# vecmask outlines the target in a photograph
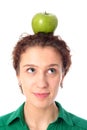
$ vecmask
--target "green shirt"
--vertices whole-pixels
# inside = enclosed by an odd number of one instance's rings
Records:
[[[64,109],[62,107],[59,103],[55,102],[59,110],[59,114],[57,120],[54,122],[50,124],[49,125],[47,129],[48,130],[87,130],[87,120],[85,120],[72,114],[68,112]],[[24,102],[17,110],[13,112],[0,117],[0,130],[29,130],[29,127],[28,129],[27,125],[24,120]]]

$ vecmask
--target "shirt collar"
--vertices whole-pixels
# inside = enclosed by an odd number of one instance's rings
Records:
[[[17,110],[13,112],[7,121],[7,125],[11,124],[14,120],[19,119],[22,123],[22,125],[25,125],[24,116],[24,104],[26,103],[23,103]],[[56,102],[55,102],[59,110],[59,114],[57,120],[54,122],[58,122],[59,120],[63,120],[69,125],[73,126],[73,123],[69,113],[63,108],[62,107],[60,103]]]
[[[58,117],[56,121],[63,120],[69,125],[73,126],[73,122],[71,118],[69,113],[62,107],[60,103],[56,102],[55,102],[59,110],[59,114]]]
[[[11,124],[14,120],[18,119],[21,120],[22,124],[24,125],[25,124],[24,117],[24,104],[26,103],[23,103],[16,111],[12,112],[12,113],[8,120],[7,121],[7,125]]]

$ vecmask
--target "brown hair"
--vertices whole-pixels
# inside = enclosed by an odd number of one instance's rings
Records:
[[[44,47],[49,46],[53,47],[61,54],[62,58],[63,65],[64,75],[65,73],[65,76],[68,71],[71,64],[71,59],[70,50],[65,41],[63,40],[58,36],[55,36],[52,34],[39,33],[32,35],[28,35],[24,37],[21,38],[17,43],[13,50],[12,57],[13,55],[13,66],[16,72],[17,75],[19,71],[20,58],[22,53],[23,54],[26,50],[27,48],[35,46],[39,46]]]

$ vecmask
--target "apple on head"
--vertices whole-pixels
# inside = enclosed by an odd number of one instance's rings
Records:
[[[34,33],[42,32],[47,33],[54,33],[55,30],[58,24],[58,20],[56,16],[56,15],[49,13],[45,13],[47,12],[43,13],[38,13],[33,16],[32,21],[32,28]]]

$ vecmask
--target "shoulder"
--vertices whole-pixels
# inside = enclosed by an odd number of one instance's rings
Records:
[[[73,123],[73,125],[74,125],[85,130],[87,130],[87,120],[80,117],[71,113],[68,113],[70,116]]]
[[[16,122],[23,119],[23,114],[24,102],[19,108],[14,111],[13,111],[10,113],[6,114],[2,116],[0,116],[0,129],[6,127],[4,128],[6,128],[10,125],[8,124],[16,124]],[[2,129],[2,130],[3,130],[4,129]]]
[[[14,112],[12,112],[5,115],[1,116],[0,117],[0,128],[3,127],[5,127],[8,123],[8,121],[11,116]]]
[[[72,128],[72,130],[74,129],[75,130],[87,130],[87,120],[80,117],[74,114],[69,112],[62,107],[61,104],[56,102],[56,104],[59,109],[59,114],[58,119],[62,119],[62,120],[64,124],[64,126],[68,127],[66,128],[69,129],[67,128]],[[63,124],[62,123],[62,125],[63,125]],[[66,124],[66,125],[65,126],[65,124]]]

